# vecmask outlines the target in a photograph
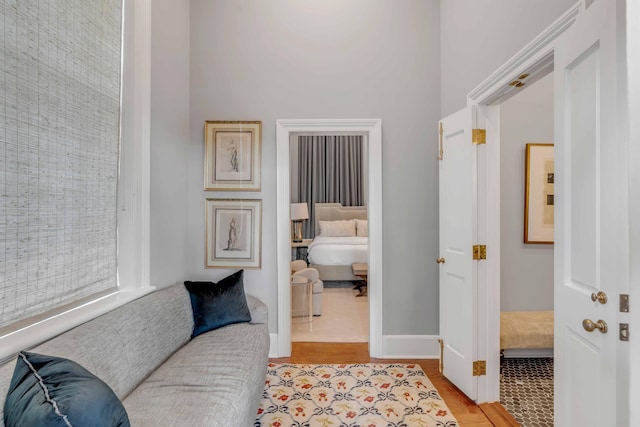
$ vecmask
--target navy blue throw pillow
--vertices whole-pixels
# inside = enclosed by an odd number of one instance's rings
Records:
[[[194,329],[192,338],[205,332],[231,324],[250,321],[251,317],[244,291],[243,280],[243,269],[223,279],[217,283],[211,282],[201,282],[185,281],[184,283],[190,295],[194,321]]]
[[[6,427],[45,426],[79,427],[83,426],[104,427],[120,426],[129,427],[130,423],[123,405],[107,384],[78,364],[67,359],[27,352],[20,352],[18,358],[4,407],[4,422]]]

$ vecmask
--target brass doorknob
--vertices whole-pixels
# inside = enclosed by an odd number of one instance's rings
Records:
[[[591,296],[591,300],[595,302],[596,301],[600,302],[602,304],[606,304],[608,299],[606,293],[602,292],[604,291],[600,291],[596,294],[597,293],[592,293]]]
[[[598,329],[601,333],[605,333],[608,331],[608,327],[605,321],[600,319],[596,322],[591,321],[593,320],[588,319],[584,319],[582,323],[583,328],[588,332],[592,332],[596,329]]]
[[[442,264],[445,263],[445,258],[439,257],[441,258],[437,258],[436,261],[438,264]]]

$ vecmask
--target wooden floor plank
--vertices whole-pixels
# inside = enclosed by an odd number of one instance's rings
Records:
[[[490,403],[485,403],[478,405],[488,418],[492,421],[494,425],[498,426],[511,427],[519,427],[521,426],[509,412],[500,404],[496,402]]]
[[[378,359],[370,358],[367,343],[306,343],[294,342],[292,346],[292,354],[290,358],[281,358],[269,359],[275,363],[298,363],[321,364],[358,363],[410,363],[420,365],[434,385],[454,416],[458,421],[461,427],[467,427],[519,426],[513,419],[499,403],[484,404],[485,406],[479,406],[469,399],[444,377],[438,371],[438,361],[433,359]],[[484,407],[487,412],[483,411]]]

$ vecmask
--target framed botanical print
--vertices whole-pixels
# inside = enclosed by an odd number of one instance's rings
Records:
[[[205,268],[261,268],[261,200],[231,199],[206,199],[205,216],[206,231]]]
[[[525,178],[524,237],[524,243],[550,244],[554,242],[554,145],[549,143],[526,143]]]
[[[204,190],[259,191],[261,187],[261,121],[205,121],[205,165]]]

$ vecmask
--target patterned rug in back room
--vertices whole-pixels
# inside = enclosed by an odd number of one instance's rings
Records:
[[[383,427],[432,427],[458,427],[457,422],[431,382],[418,364],[343,364],[337,365],[279,364],[269,363],[266,383],[259,409],[255,427]]]

